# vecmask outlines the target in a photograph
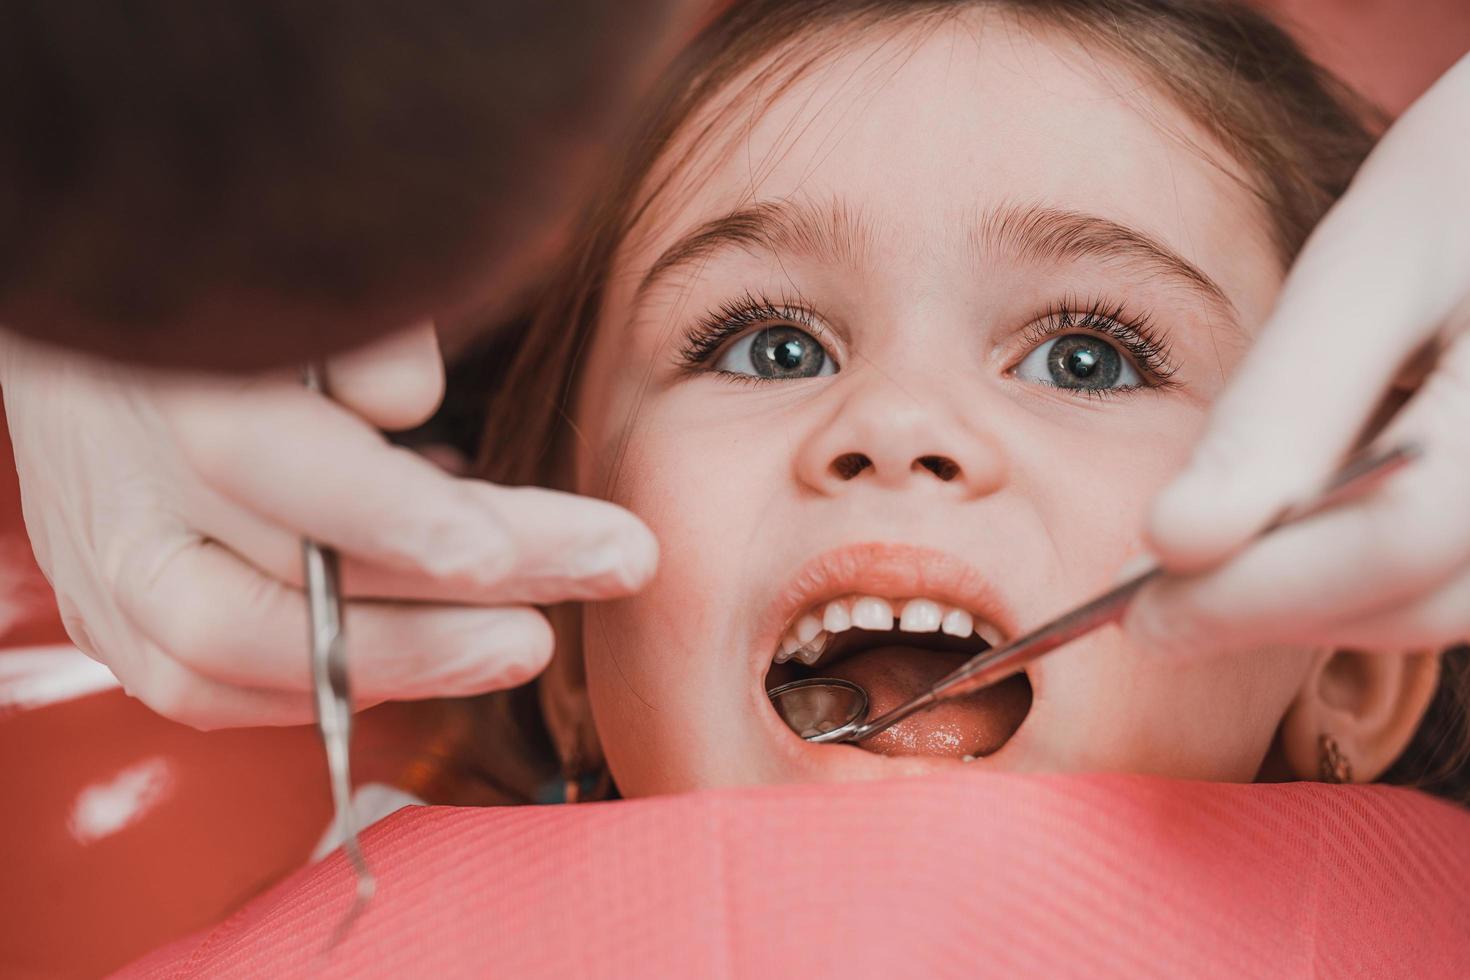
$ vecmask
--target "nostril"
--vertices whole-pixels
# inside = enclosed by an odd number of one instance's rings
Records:
[[[866,469],[872,467],[872,462],[867,456],[860,453],[845,453],[834,459],[830,466],[831,471],[841,480],[851,480]]]
[[[941,480],[947,482],[952,481],[960,475],[960,467],[952,460],[945,456],[928,455],[917,458],[914,462],[914,467],[921,467],[931,472]]]

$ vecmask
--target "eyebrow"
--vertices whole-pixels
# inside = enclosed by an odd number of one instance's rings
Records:
[[[1033,206],[1009,206],[987,213],[971,227],[970,245],[979,254],[988,247],[999,252],[1013,251],[1031,260],[1061,262],[1093,258],[1131,266],[1187,288],[1234,321],[1235,308],[1219,285],[1199,268],[1156,239],[1136,229],[1097,215],[1071,210]]]
[[[1189,289],[1234,322],[1236,310],[1221,288],[1204,272],[1152,236],[1107,218],[1085,212],[1033,205],[1008,205],[983,213],[967,227],[968,244],[978,257],[994,251],[1040,262],[1063,262],[1093,259],[1126,265]],[[861,267],[873,240],[872,226],[857,212],[838,201],[821,208],[802,201],[759,202],[706,222],[676,241],[658,257],[640,283],[635,296],[635,303],[663,278],[722,249],[734,248],[783,254],[801,254],[829,262]]]
[[[706,222],[682,237],[662,253],[642,279],[635,295],[635,303],[662,278],[719,250],[736,247],[752,251],[805,255],[834,264],[861,266],[873,237],[871,228],[857,213],[838,200],[822,208],[797,201],[784,200],[757,203]]]

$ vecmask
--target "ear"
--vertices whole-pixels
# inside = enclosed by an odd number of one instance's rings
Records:
[[[1323,778],[1324,737],[1333,742],[1350,767],[1349,782],[1370,782],[1378,778],[1406,748],[1428,708],[1439,682],[1439,652],[1373,653],[1335,649],[1319,656],[1282,723],[1280,741],[1287,765],[1297,779],[1316,780]]]
[[[578,777],[601,770],[606,763],[592,718],[581,640],[581,604],[572,603],[546,609],[546,614],[555,634],[556,652],[547,668],[538,681],[538,693],[543,716],[565,777]]]

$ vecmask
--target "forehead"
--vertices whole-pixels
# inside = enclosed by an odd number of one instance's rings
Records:
[[[674,239],[698,225],[759,201],[831,201],[858,215],[880,249],[910,255],[915,247],[937,249],[957,242],[980,217],[1019,203],[1096,214],[1155,238],[1204,269],[1231,294],[1273,255],[1265,217],[1242,169],[1205,130],[1176,107],[1156,82],[1062,33],[1031,30],[993,12],[976,10],[938,22],[880,24],[852,34],[787,85],[769,64],[753,71],[684,127],[686,145],[673,147],[650,184],[662,190],[621,251],[619,265],[634,281]],[[816,36],[792,41],[772,58],[801,62],[802,47],[832,47]]]

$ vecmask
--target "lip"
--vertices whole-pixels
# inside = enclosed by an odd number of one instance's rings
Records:
[[[855,593],[894,599],[922,596],[967,609],[996,627],[1007,641],[1017,633],[1014,615],[994,584],[973,564],[953,554],[932,548],[898,543],[870,542],[833,549],[806,562],[780,591],[759,623],[752,665],[759,678],[764,678],[779,640],[798,615],[816,603]]]
[[[765,680],[776,644],[790,623],[813,603],[854,593],[893,598],[923,596],[966,608],[994,625],[1007,641],[1018,634],[1015,616],[995,585],[973,564],[953,554],[933,548],[888,542],[867,542],[834,549],[818,555],[801,566],[771,602],[759,622],[752,664],[752,695],[759,703],[755,708],[768,737],[768,752],[781,761],[787,777],[796,772],[805,781],[882,779],[926,774],[959,766],[975,765],[984,768],[1002,765],[1011,757],[1014,738],[996,752],[971,763],[940,757],[879,755],[845,743],[811,743],[802,739],[781,720],[765,693]]]

